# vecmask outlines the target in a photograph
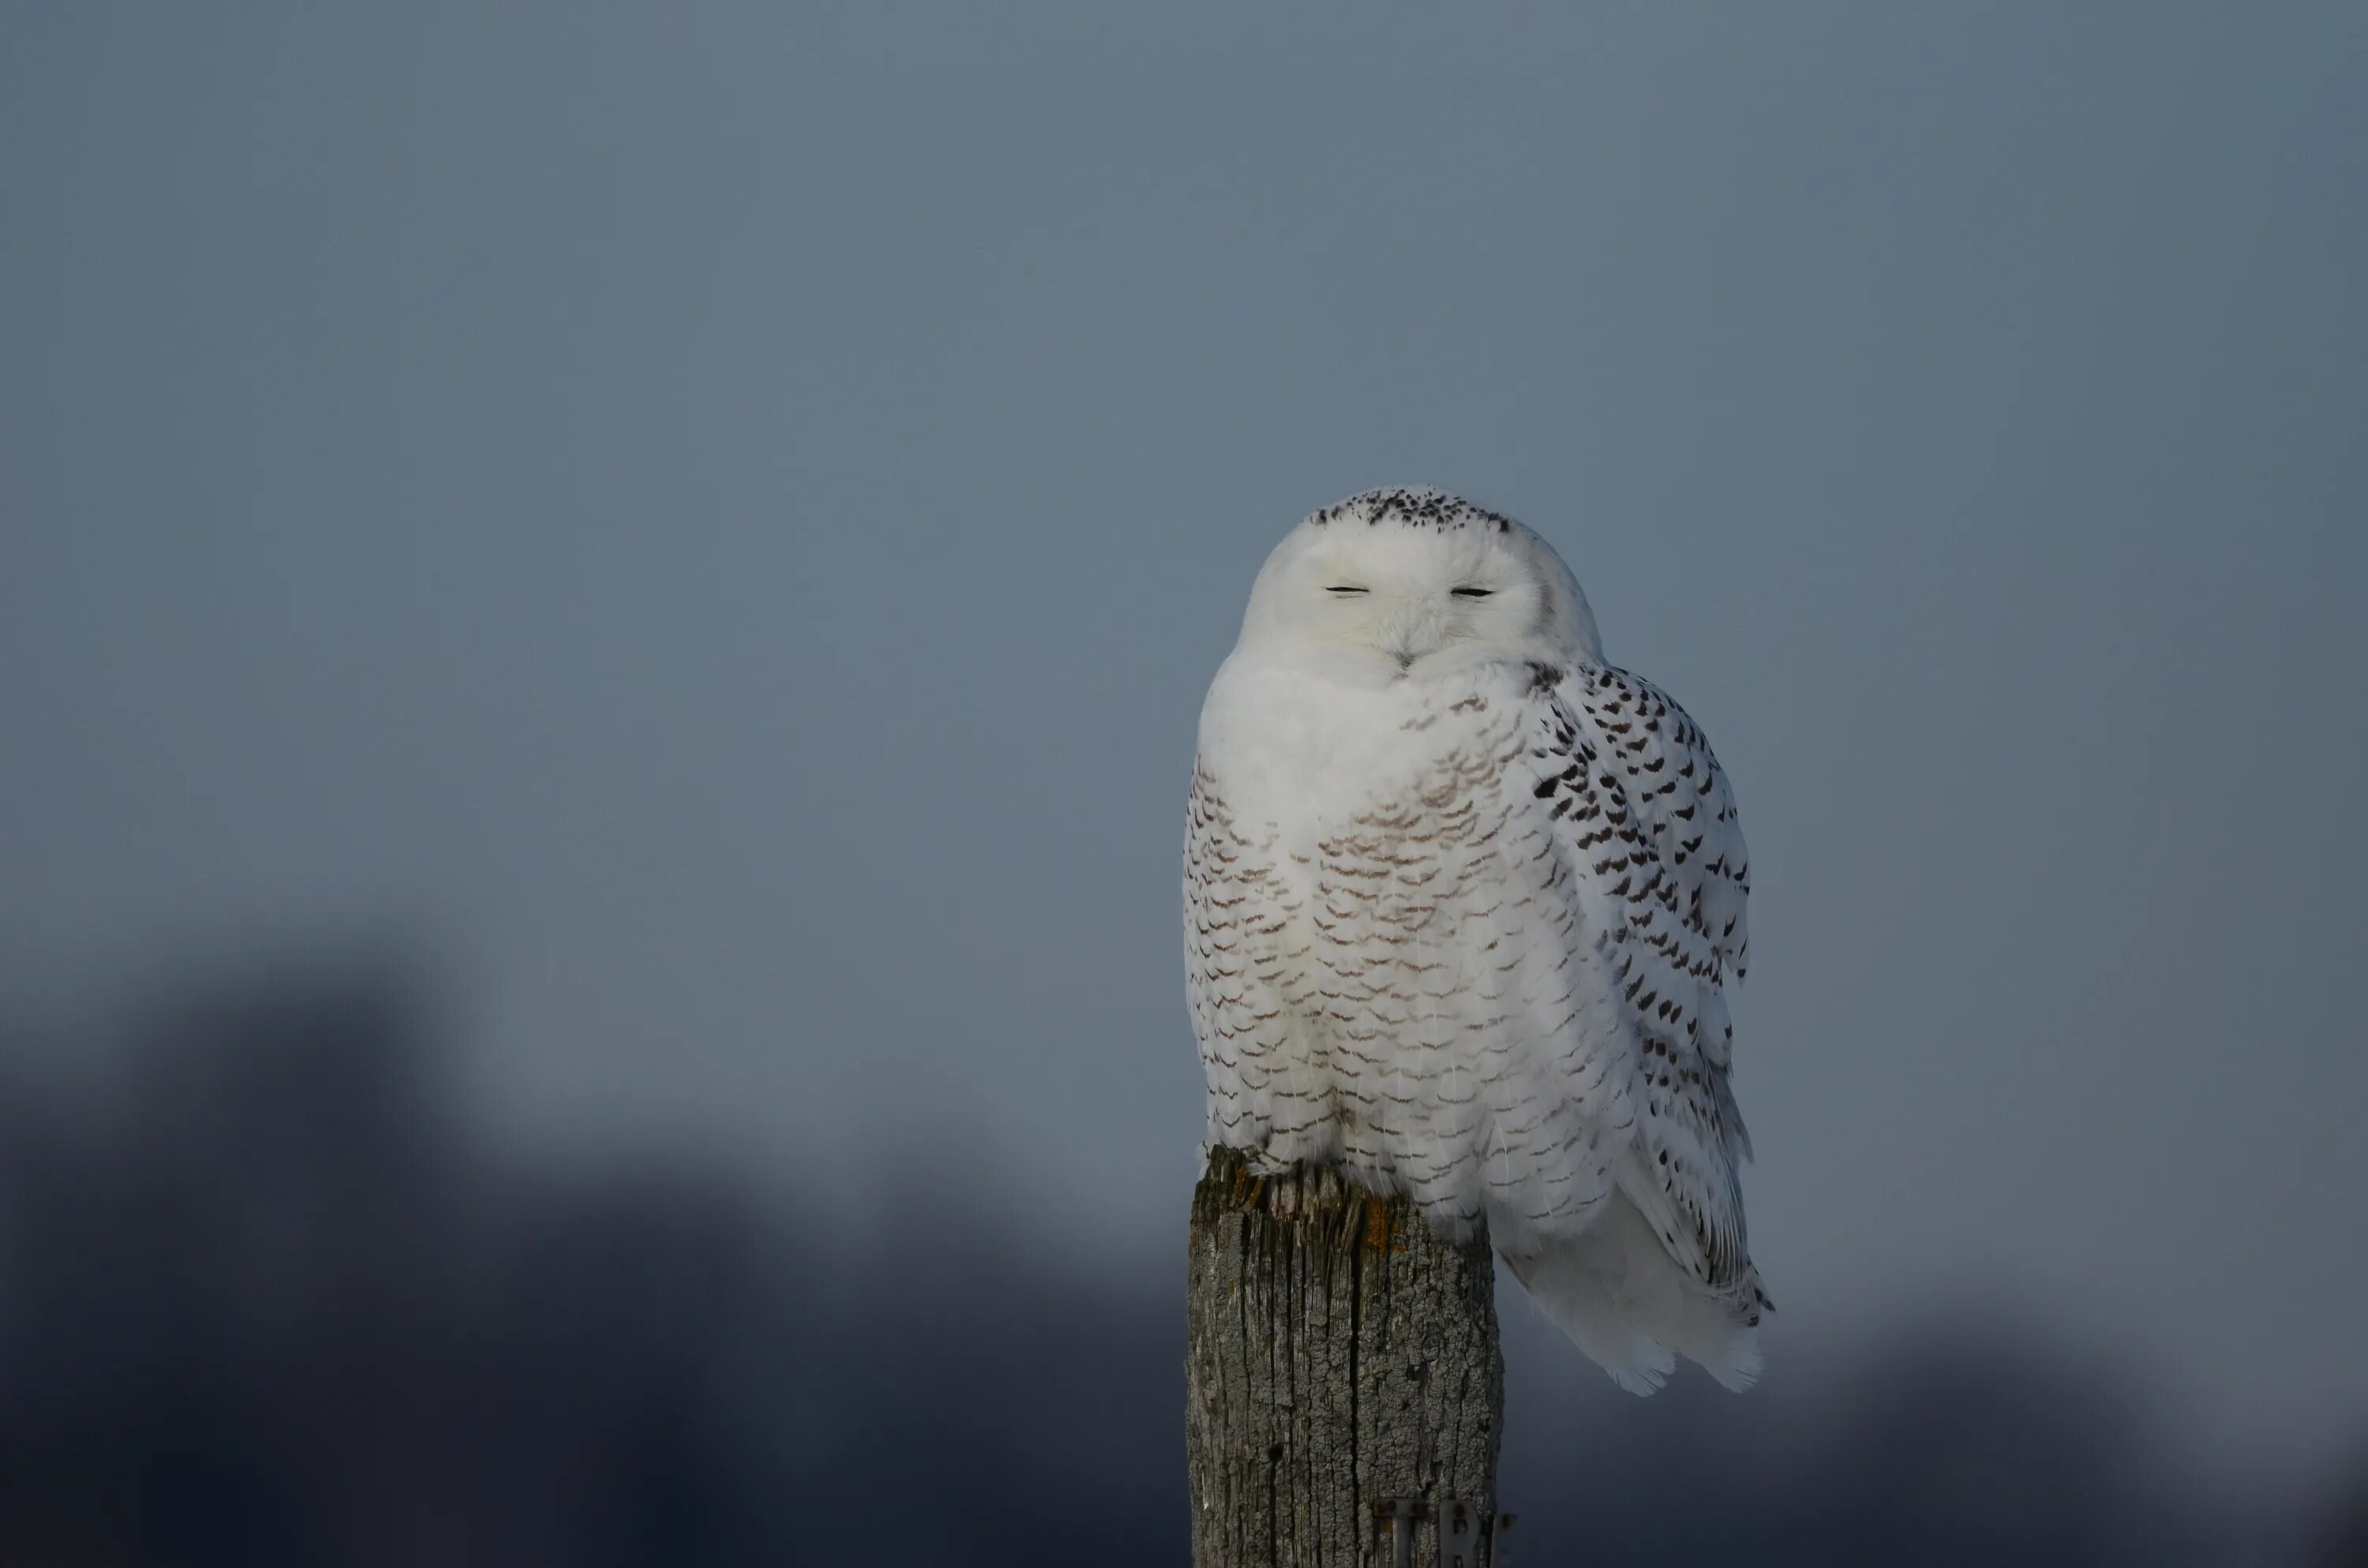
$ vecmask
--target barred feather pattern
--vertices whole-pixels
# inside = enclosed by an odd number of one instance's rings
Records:
[[[1562,646],[1549,658],[1464,659],[1436,676],[1341,685],[1287,664],[1236,656],[1211,691],[1189,798],[1184,864],[1186,989],[1208,1086],[1207,1139],[1269,1163],[1335,1161],[1377,1189],[1405,1191],[1442,1232],[1462,1235],[1485,1215],[1494,1244],[1541,1307],[1626,1388],[1657,1387],[1681,1353],[1738,1388],[1758,1375],[1755,1328],[1769,1303],[1749,1256],[1739,1173],[1751,1144],[1733,1093],[1728,985],[1748,963],[1749,864],[1731,788],[1698,724],[1649,682]]]

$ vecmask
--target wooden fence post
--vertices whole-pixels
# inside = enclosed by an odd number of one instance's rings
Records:
[[[1214,1149],[1194,1195],[1190,1244],[1187,1444],[1194,1568],[1393,1568],[1395,1563],[1485,1568],[1493,1530],[1504,1377],[1493,1300],[1493,1259],[1485,1229],[1459,1245],[1440,1240],[1403,1199],[1383,1199],[1354,1188],[1335,1170],[1296,1165],[1281,1176],[1256,1176],[1237,1151]],[[1471,1529],[1442,1543],[1440,1528],[1459,1502]]]

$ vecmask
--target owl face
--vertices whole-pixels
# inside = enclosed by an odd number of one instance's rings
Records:
[[[1591,618],[1575,579],[1543,540],[1520,524],[1435,491],[1372,492],[1315,514],[1277,546],[1253,591],[1241,642],[1395,678],[1422,676],[1478,659],[1599,657]]]

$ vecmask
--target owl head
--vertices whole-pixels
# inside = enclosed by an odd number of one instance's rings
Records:
[[[1522,524],[1432,487],[1370,490],[1310,515],[1275,547],[1254,585],[1238,647],[1269,656],[1307,658],[1389,678],[1418,677],[1482,660],[1602,661],[1600,643],[1591,613],[1575,575],[1543,540]]]

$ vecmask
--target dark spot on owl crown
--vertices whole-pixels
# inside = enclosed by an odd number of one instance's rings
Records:
[[[1402,487],[1367,491],[1315,512],[1310,520],[1320,526],[1345,520],[1360,520],[1373,527],[1385,519],[1395,518],[1409,526],[1446,529],[1478,526],[1490,527],[1500,532],[1509,531],[1511,519],[1434,487]]]

